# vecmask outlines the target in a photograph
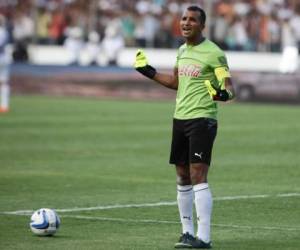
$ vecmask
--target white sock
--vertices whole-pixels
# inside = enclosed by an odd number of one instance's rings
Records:
[[[182,233],[184,233],[188,232],[189,234],[194,236],[193,214],[193,198],[194,200],[193,193],[193,189],[192,185],[188,185],[184,186],[177,185],[177,200],[180,217],[182,225]]]
[[[10,89],[8,84],[1,84],[0,90],[1,96],[1,100],[0,107],[3,108],[8,109],[9,105],[9,101]]]
[[[211,221],[212,203],[212,197],[211,192],[209,188],[208,183],[202,183],[194,186],[193,186],[195,198],[195,203],[197,218],[197,222],[198,228],[197,233],[197,237],[203,241],[207,243],[210,242],[210,225]]]

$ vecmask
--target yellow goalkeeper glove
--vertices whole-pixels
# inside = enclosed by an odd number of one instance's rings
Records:
[[[204,84],[206,85],[208,92],[212,99],[216,101],[224,101],[224,102],[232,99],[233,97],[233,95],[231,91],[226,89],[225,87],[225,83],[222,83],[219,89],[214,87],[209,80],[205,80]]]
[[[153,79],[156,73],[156,69],[154,68],[150,65],[148,65],[148,62],[145,54],[143,50],[139,49],[136,54],[135,62],[134,66],[136,70],[145,76],[151,79]]]

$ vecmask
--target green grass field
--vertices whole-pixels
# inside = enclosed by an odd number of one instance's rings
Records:
[[[175,171],[168,163],[173,107],[173,102],[151,102],[100,100],[30,96],[23,97],[19,96],[12,99],[12,111],[0,117],[0,249],[84,249],[137,249],[172,249],[180,233],[179,217],[175,203],[176,197]],[[219,120],[219,127],[209,179],[214,198],[212,236],[214,249],[271,249],[300,249],[300,106],[233,104],[220,105]],[[38,237],[33,235],[29,228],[30,215],[6,213],[23,210],[35,210],[42,207],[57,208],[63,224],[55,237]],[[171,202],[164,206],[161,202]]]

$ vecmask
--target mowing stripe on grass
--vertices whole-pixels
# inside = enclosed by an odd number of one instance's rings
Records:
[[[149,219],[128,219],[120,218],[100,217],[89,216],[73,215],[63,215],[62,218],[69,218],[86,220],[99,221],[121,222],[130,223],[144,223],[165,224],[180,224],[180,222],[178,221],[159,220]],[[300,231],[300,227],[286,227],[266,226],[250,226],[242,225],[222,224],[212,224],[212,226],[217,227],[233,228],[240,229],[246,229],[251,230],[255,229],[260,230],[274,230],[293,231]]]
[[[59,209],[55,209],[56,211],[61,213],[74,212],[86,211],[103,210],[117,209],[124,208],[138,208],[151,207],[170,206],[177,205],[177,201],[172,201],[174,202],[162,202],[154,203],[132,204],[121,204],[102,206],[88,207],[76,208]],[[300,196],[300,193],[284,193],[286,194],[269,195],[271,194],[257,195],[246,195],[234,196],[216,197],[215,196],[214,201],[227,201],[234,200],[249,199],[266,198],[270,198],[274,197],[277,198],[292,197],[296,197]],[[34,212],[32,211],[34,210],[19,210],[15,211],[6,211],[0,212],[0,214],[7,214],[24,215],[28,215]]]
[[[159,220],[151,219],[127,219],[123,218],[103,217],[93,216],[71,215],[62,215],[59,217],[63,218],[67,218],[83,220],[96,221],[120,222],[127,223],[133,223],[154,224],[180,224],[180,222],[178,221]],[[244,225],[224,224],[220,224],[212,223],[211,225],[214,227],[228,228],[240,230],[242,229],[249,230],[267,230],[288,231],[300,231],[300,227],[290,227],[282,226],[284,227],[268,226],[250,226]],[[24,216],[24,215],[28,216],[30,214],[26,213],[20,213],[16,214],[9,214],[11,215]]]

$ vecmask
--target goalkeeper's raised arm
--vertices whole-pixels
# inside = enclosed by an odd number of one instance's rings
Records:
[[[166,74],[157,72],[155,68],[148,64],[148,61],[144,51],[139,49],[136,53],[135,62],[134,66],[137,71],[147,77],[151,79],[168,88],[177,90],[178,86],[178,69],[174,67],[174,71],[173,75],[169,74]]]

